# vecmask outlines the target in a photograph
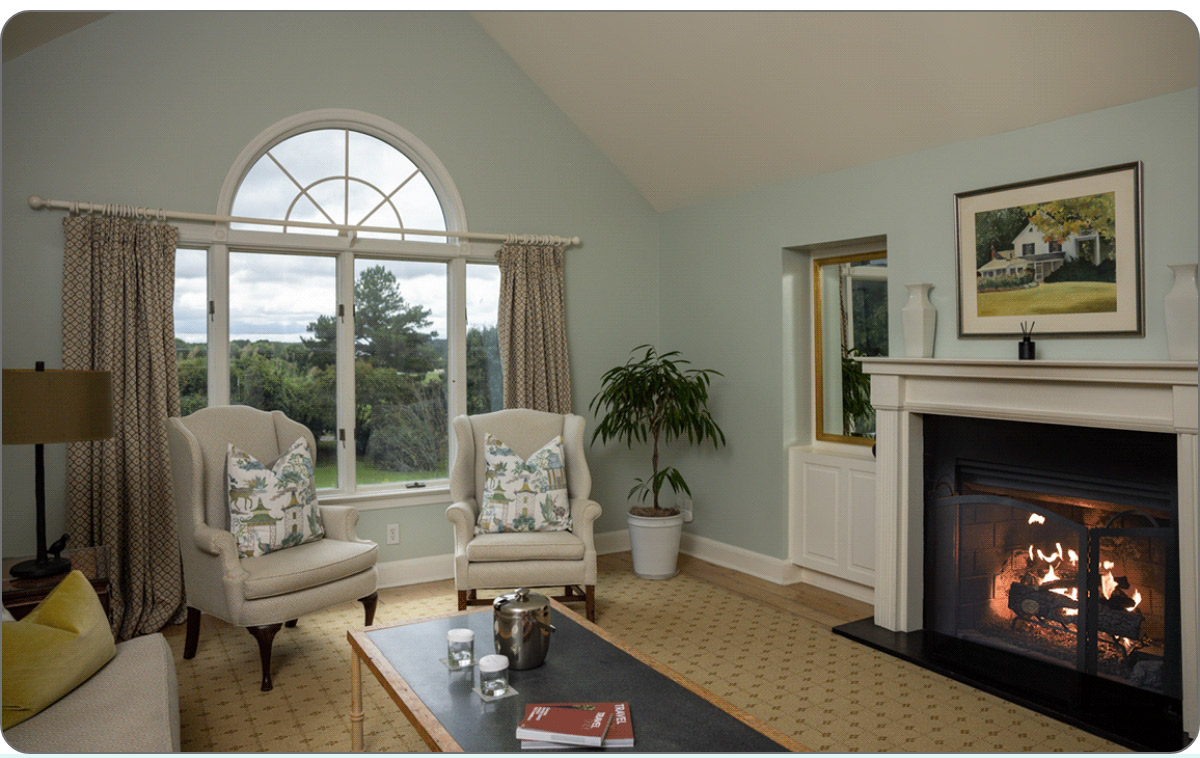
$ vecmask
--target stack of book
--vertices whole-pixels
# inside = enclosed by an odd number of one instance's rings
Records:
[[[628,703],[556,703],[530,704],[526,706],[525,716],[517,728],[516,735],[521,741],[522,749],[560,750],[581,747],[625,748],[634,746],[633,727]]]

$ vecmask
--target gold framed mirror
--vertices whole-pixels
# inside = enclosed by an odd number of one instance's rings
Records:
[[[859,254],[813,258],[813,334],[815,435],[817,440],[869,446],[875,442],[875,414],[870,402],[870,377],[863,373],[859,357],[888,356],[887,267],[886,249]]]

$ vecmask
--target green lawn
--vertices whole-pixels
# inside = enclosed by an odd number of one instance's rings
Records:
[[[1108,282],[1060,282],[1056,283],[1043,283],[1034,288],[1013,290],[1002,292],[980,292],[977,299],[977,311],[979,317],[998,316],[1017,316],[1045,314],[1112,312],[1117,310],[1116,284]]]
[[[359,460],[356,463],[356,480],[358,485],[365,485],[428,480],[446,478],[447,473],[442,471],[396,472],[377,468],[370,462]],[[337,469],[336,460],[320,460],[315,466],[315,481],[317,489],[330,488],[337,486]]]

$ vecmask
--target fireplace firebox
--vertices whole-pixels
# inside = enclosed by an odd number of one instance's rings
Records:
[[[1181,698],[1182,675],[1180,645],[1177,505],[1174,438],[1161,434],[927,415],[924,420],[925,458],[925,629],[952,639],[1016,655],[1044,665],[1041,676],[1052,679],[1066,670],[1116,683],[1113,697],[1160,696],[1168,702]]]

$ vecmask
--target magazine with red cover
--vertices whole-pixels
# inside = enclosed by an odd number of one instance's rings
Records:
[[[609,748],[620,748],[633,747],[634,743],[633,726],[628,702],[606,702],[604,703],[548,703],[539,705],[552,708],[573,709],[592,708],[610,710],[614,717],[600,747]],[[570,748],[564,743],[545,740],[522,739],[522,749],[542,749],[549,750]],[[536,706],[526,705],[526,717]]]
[[[543,704],[527,705],[527,714],[516,729],[516,737],[525,740],[538,740],[583,746],[600,747],[613,719],[612,709],[601,708],[591,704],[578,704],[567,707],[553,707]]]

